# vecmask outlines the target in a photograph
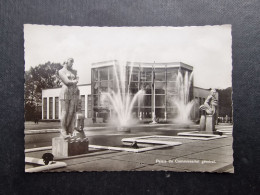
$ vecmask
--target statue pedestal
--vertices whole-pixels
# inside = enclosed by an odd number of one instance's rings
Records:
[[[206,118],[206,130],[207,132],[211,132],[215,131],[215,125],[214,116],[212,115],[207,115]]]
[[[79,155],[88,153],[88,150],[89,142],[87,138],[71,138],[67,140],[66,140],[62,137],[56,137],[52,139],[52,154],[56,157],[65,157]]]
[[[206,129],[206,119],[205,115],[201,115],[200,122],[200,129],[201,131],[205,131]]]

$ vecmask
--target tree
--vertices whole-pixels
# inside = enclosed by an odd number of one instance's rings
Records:
[[[58,75],[58,71],[63,67],[60,63],[54,63],[48,62],[44,64],[41,64],[35,67],[31,67],[30,70],[26,71],[25,74],[25,83],[24,85],[25,95],[24,99],[25,103],[25,119],[28,120],[33,120],[35,116],[39,115],[40,110],[37,110],[38,107],[40,107],[42,99],[42,89],[50,88],[59,87],[61,86],[61,82]],[[77,73],[74,69],[73,71],[76,76]]]
[[[218,90],[219,96],[219,116],[225,117],[227,115],[230,117],[232,117],[232,89],[233,88],[229,87],[225,89]]]

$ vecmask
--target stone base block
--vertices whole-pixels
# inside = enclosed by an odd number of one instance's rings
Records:
[[[83,138],[71,139],[66,140],[62,137],[56,137],[52,139],[52,154],[56,157],[65,157],[79,155],[88,153],[89,147],[89,142],[87,138]]]
[[[207,115],[206,118],[206,130],[207,132],[211,132],[215,131],[215,125],[214,116],[212,115]]]
[[[205,131],[206,129],[206,119],[205,115],[201,115],[200,122],[200,129],[201,131]]]

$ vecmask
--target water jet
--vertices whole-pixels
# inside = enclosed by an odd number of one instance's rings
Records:
[[[189,72],[187,71],[186,70],[184,77],[180,70],[179,69],[178,74],[176,80],[177,96],[178,97],[174,98],[173,102],[177,108],[177,116],[174,120],[175,123],[188,125],[191,124],[192,124],[192,121],[190,119],[190,114],[195,101],[191,100],[190,102],[190,89],[193,77],[193,71],[189,76]]]
[[[130,66],[129,78],[128,79],[125,73],[128,66],[120,66],[117,64],[113,66],[114,70],[114,76],[116,87],[115,89],[109,89],[107,93],[102,93],[103,97],[103,101],[109,101],[111,109],[112,109],[114,113],[112,117],[116,123],[117,127],[117,130],[123,132],[130,132],[131,130],[129,126],[132,122],[133,124],[132,112],[134,105],[138,99],[138,98],[144,94],[144,90],[140,89],[139,89],[137,93],[133,94],[131,93],[130,88],[131,80],[132,76],[133,66]]]

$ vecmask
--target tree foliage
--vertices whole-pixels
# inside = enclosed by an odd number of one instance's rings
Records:
[[[229,87],[225,89],[218,90],[219,96],[219,116],[225,117],[227,114],[230,118],[232,115],[232,89],[233,88]]]
[[[25,82],[24,86],[25,94],[24,99],[25,97],[25,119],[27,120],[31,120],[35,117],[40,114],[40,110],[36,109],[41,105],[42,93],[42,89],[60,87],[61,83],[57,73],[62,67],[63,66],[59,63],[54,63],[48,62],[44,64],[41,64],[35,67],[31,67],[30,70],[26,71],[25,74]]]

